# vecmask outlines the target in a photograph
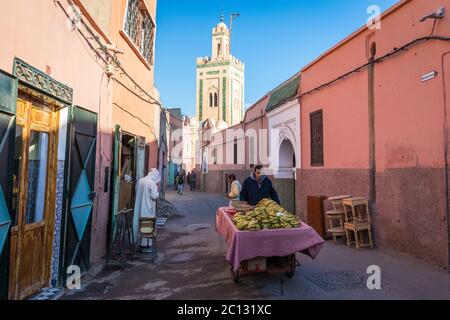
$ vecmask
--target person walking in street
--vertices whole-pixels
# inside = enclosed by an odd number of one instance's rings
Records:
[[[188,172],[187,177],[187,183],[190,187],[191,183],[190,180],[191,176],[191,172]]]
[[[251,205],[257,205],[261,200],[266,198],[271,199],[280,204],[280,200],[276,191],[273,187],[271,180],[266,176],[261,174],[262,166],[260,165],[256,165],[251,175],[247,178],[244,181],[240,195],[240,201],[247,201]]]
[[[196,185],[197,176],[194,170],[192,170],[190,177],[190,191],[195,191]]]
[[[240,194],[242,190],[242,187],[240,182],[236,178],[235,174],[231,173],[233,174],[228,175],[228,183],[230,183],[230,192],[225,196],[230,199],[230,206],[232,200],[240,200]]]
[[[183,193],[183,191],[185,180],[184,170],[181,170],[178,176],[178,182],[177,180],[178,186],[178,194],[182,195]]]
[[[178,182],[179,172],[177,172],[175,173],[174,186],[174,190],[178,190]]]
[[[135,191],[135,199],[134,210],[133,227],[135,231],[136,238],[138,235],[139,218],[156,218],[156,211],[157,205],[156,203],[160,196],[159,189],[159,184],[161,180],[161,175],[157,169],[151,169],[148,175],[138,180],[136,184]]]

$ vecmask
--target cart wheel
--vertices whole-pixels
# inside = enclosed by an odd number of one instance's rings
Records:
[[[287,278],[292,279],[295,275],[295,271],[296,273],[295,267],[290,271],[286,271],[285,274]]]
[[[237,284],[238,282],[239,284],[239,270],[235,272],[233,269],[234,268],[231,268],[231,272],[233,280],[233,282]]]
[[[292,279],[294,277],[296,270],[296,263],[295,254],[293,255],[291,255],[289,259],[290,267],[291,267],[290,270],[285,272],[286,277],[290,279]]]

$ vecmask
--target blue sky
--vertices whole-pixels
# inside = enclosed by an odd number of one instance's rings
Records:
[[[232,54],[244,62],[246,66],[245,99],[246,106],[253,104],[266,93],[294,74],[303,66],[366,23],[368,17],[367,8],[371,5],[378,5],[383,12],[399,0],[326,0],[320,1],[302,0],[157,0],[157,26],[155,68],[155,83],[160,92],[162,101],[166,107],[181,107],[184,114],[195,116],[195,75],[196,57],[211,56],[211,29],[218,23],[222,9],[225,16],[225,22],[229,25],[229,13],[236,12],[242,14],[233,22]]]

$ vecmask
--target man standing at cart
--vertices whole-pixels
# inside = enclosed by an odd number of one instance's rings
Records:
[[[256,165],[251,175],[245,179],[242,188],[240,195],[240,201],[247,201],[251,205],[257,205],[261,200],[266,198],[271,199],[279,204],[280,202],[278,195],[276,191],[273,187],[271,180],[266,176],[261,173],[262,167],[261,165]]]

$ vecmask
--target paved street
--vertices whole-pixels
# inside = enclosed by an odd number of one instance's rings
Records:
[[[450,299],[450,276],[446,271],[402,254],[377,250],[349,248],[341,242],[337,244],[328,241],[315,261],[304,255],[298,253],[298,260],[302,263],[294,278],[290,280],[280,274],[265,274],[243,277],[240,284],[235,284],[231,281],[229,264],[225,261],[226,247],[225,241],[216,234],[214,226],[215,212],[218,206],[226,205],[227,201],[219,195],[187,192],[180,197],[175,191],[169,191],[166,198],[184,213],[184,217],[177,216],[170,219],[164,227],[159,229],[158,240],[159,255],[155,264],[139,258],[132,262],[122,271],[118,269],[104,270],[91,279],[83,279],[82,290],[67,292],[63,299]],[[368,290],[365,285],[366,270],[369,265],[377,265],[381,268],[382,290]]]

